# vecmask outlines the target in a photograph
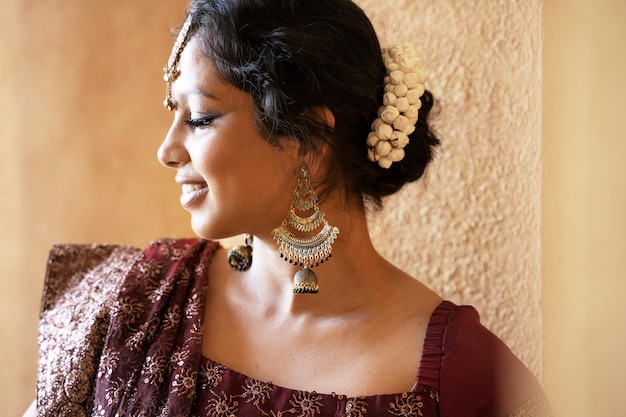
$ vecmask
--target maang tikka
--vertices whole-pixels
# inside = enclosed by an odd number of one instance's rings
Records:
[[[173,47],[167,64],[163,69],[164,73],[163,78],[166,83],[166,96],[163,105],[170,111],[174,110],[174,105],[172,95],[172,83],[176,80],[180,73],[178,65],[182,52],[188,40],[188,36],[192,21],[191,13],[186,19],[178,34],[177,38]]]
[[[307,165],[303,164],[298,169],[297,176],[298,180],[296,188],[292,197],[292,203],[285,220],[272,232],[281,252],[281,256],[285,261],[303,267],[294,276],[293,293],[317,293],[319,289],[317,277],[312,268],[329,259],[332,255],[332,244],[340,231],[337,227],[329,225],[325,218],[324,212],[320,211],[317,202],[318,198],[310,183],[310,173]],[[308,237],[297,237],[289,230],[288,226],[302,233],[312,232],[321,228],[315,235]]]

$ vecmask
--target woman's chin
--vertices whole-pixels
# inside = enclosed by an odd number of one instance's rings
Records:
[[[217,240],[227,238],[233,236],[228,231],[214,223],[209,223],[204,219],[197,219],[192,215],[191,227],[196,236],[203,239],[210,240]]]

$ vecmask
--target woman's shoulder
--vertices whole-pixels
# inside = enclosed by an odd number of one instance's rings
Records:
[[[95,244],[55,244],[50,251],[47,266],[42,304],[42,310],[47,310],[54,306],[58,300],[74,293],[85,298],[105,292],[114,293],[128,277],[132,268],[144,271],[156,265],[167,266],[174,269],[176,264],[184,260],[188,262],[198,261],[200,257],[207,262],[219,243],[200,239],[161,239],[150,242],[144,249],[126,245],[101,243]]]
[[[39,356],[37,409],[41,415],[56,415],[60,408],[77,398],[69,399],[63,392],[79,392],[75,389],[84,379],[67,377],[70,375],[88,375],[93,379],[95,372],[93,358],[100,349],[109,325],[109,314],[126,274],[141,255],[141,250],[127,246],[103,244],[65,244],[55,246],[50,250],[39,321]],[[63,389],[58,389],[57,383],[53,384],[48,381],[59,381]],[[81,396],[77,401],[82,402],[88,398]]]
[[[38,377],[40,386],[37,409],[46,411],[45,415],[58,415],[62,409],[88,410],[92,393],[85,386],[84,381],[95,380],[98,370],[93,363],[103,352],[105,340],[116,340],[113,336],[125,338],[127,331],[136,331],[135,327],[119,325],[120,320],[129,317],[138,319],[131,325],[140,327],[149,322],[150,317],[143,317],[139,314],[154,311],[146,307],[159,303],[170,302],[166,297],[158,297],[167,286],[185,294],[175,300],[185,300],[186,287],[179,285],[194,275],[200,282],[205,275],[202,271],[218,243],[196,239],[162,239],[153,242],[143,249],[120,245],[102,244],[76,245],[56,245],[51,250],[48,265],[39,325],[39,349],[40,355]],[[59,389],[56,381],[60,381],[63,389]]]
[[[534,375],[507,346],[504,342],[482,324],[477,310],[471,306],[458,306],[445,300],[435,311],[431,320],[429,333],[433,332],[439,335],[441,354],[439,387],[441,399],[441,415],[455,415],[460,410],[466,410],[470,403],[476,410],[477,415],[494,416],[507,416],[525,409],[537,409],[533,416],[550,415],[550,410],[540,385]]]
[[[182,260],[197,259],[199,256],[206,260],[210,260],[215,250],[220,246],[218,242],[199,238],[184,238],[180,239],[166,238],[162,238],[149,243],[147,247],[143,249],[143,254],[146,259],[158,259],[165,262],[175,263]]]
[[[109,292],[119,285],[120,280],[141,255],[140,249],[129,246],[110,244],[59,244],[52,247],[49,254],[45,279],[42,306],[43,311],[50,309],[61,299],[65,299],[72,294],[86,298],[104,292]],[[99,281],[101,285],[92,286],[91,281]],[[94,291],[84,291],[86,285],[91,287]]]

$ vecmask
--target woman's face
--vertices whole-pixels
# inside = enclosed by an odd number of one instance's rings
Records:
[[[193,230],[201,237],[216,239],[243,233],[251,233],[258,236],[269,235],[272,229],[280,224],[290,204],[290,198],[296,183],[295,172],[301,160],[298,156],[297,141],[283,140],[280,150],[266,141],[255,126],[251,96],[222,80],[217,71],[201,51],[196,38],[192,37],[181,54],[179,65],[180,75],[172,84],[172,95],[175,113],[172,125],[158,152],[158,158],[163,165],[176,169],[176,182],[182,186],[181,205],[191,213]]]

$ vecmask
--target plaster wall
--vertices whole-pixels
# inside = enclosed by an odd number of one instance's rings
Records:
[[[159,236],[189,236],[188,216],[180,209],[176,196],[180,193],[172,174],[157,163],[156,150],[169,126],[171,116],[162,107],[164,92],[162,72],[173,42],[169,29],[182,20],[184,1],[153,2],[149,0],[94,2],[71,0],[32,1],[26,0],[1,0],[0,5],[0,141],[3,156],[0,171],[0,392],[1,415],[20,415],[35,396],[38,309],[48,251],[53,243],[98,241],[142,245]]]

